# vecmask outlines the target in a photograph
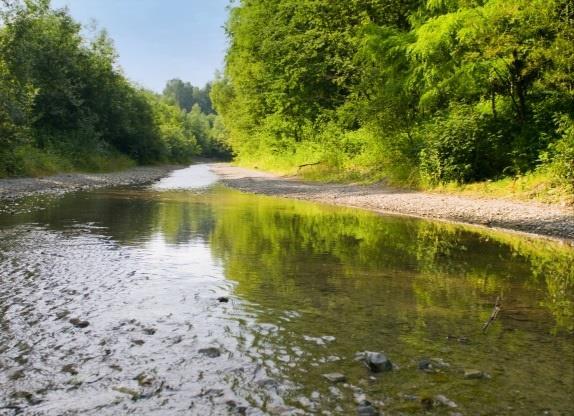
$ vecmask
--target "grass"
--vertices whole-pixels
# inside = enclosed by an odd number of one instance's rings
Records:
[[[300,165],[321,161],[320,157],[313,158],[294,155],[292,159],[271,156],[249,159],[239,159],[235,163],[240,166],[264,170],[283,175],[298,176],[306,180],[329,183],[347,183],[370,184],[378,182],[382,182],[395,187],[450,194],[463,195],[468,197],[505,199],[521,201],[531,201],[568,206],[574,206],[574,187],[561,183],[549,172],[541,170],[520,176],[504,178],[496,181],[488,181],[466,184],[450,183],[437,186],[425,186],[412,179],[407,175],[401,175],[407,179],[400,181],[389,180],[382,169],[360,167],[354,164],[338,168],[326,163],[299,168]]]
[[[0,154],[0,177],[12,177],[16,176],[37,177],[67,172],[107,172],[124,170],[134,166],[136,164],[133,160],[126,156],[115,152],[87,152],[80,154],[66,154],[51,150],[44,150],[31,146],[22,146],[9,153]]]
[[[570,186],[558,182],[550,173],[541,171],[515,177],[510,177],[494,181],[489,181],[467,184],[463,184],[451,183],[429,188],[430,191],[452,194],[457,194],[474,197],[507,199],[523,201],[533,201],[570,206],[574,205],[574,190]]]

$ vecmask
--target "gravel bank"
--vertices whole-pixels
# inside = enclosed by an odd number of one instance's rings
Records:
[[[536,203],[525,203],[496,199],[483,199],[392,189],[378,185],[364,186],[303,182],[294,178],[281,177],[268,173],[235,167],[228,164],[214,164],[210,167],[226,185],[247,192],[323,202],[340,205],[362,208],[385,213],[395,213],[418,217],[438,219],[486,226],[557,238],[574,242],[574,208],[560,207]]]
[[[0,201],[8,201],[34,195],[57,195],[72,191],[85,190],[107,187],[145,184],[154,182],[169,174],[173,170],[182,166],[165,165],[163,166],[149,166],[137,167],[123,171],[118,172],[93,174],[81,173],[70,173],[38,178],[26,178],[4,179],[0,179]]]

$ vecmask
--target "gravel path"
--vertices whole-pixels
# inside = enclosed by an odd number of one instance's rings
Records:
[[[491,227],[506,229],[557,238],[574,242],[574,209],[536,203],[525,203],[496,199],[482,199],[393,189],[375,185],[368,186],[314,183],[301,181],[294,178],[280,177],[272,174],[232,166],[228,164],[214,164],[210,167],[226,185],[247,192],[323,202],[339,205],[363,208],[379,212],[404,214],[412,216],[475,224]]]
[[[123,171],[118,172],[93,174],[77,173],[62,174],[38,178],[26,178],[4,179],[0,179],[0,201],[9,201],[32,195],[57,195],[72,191],[93,189],[105,187],[146,184],[159,180],[181,166],[166,165],[162,166],[149,166],[137,167]]]

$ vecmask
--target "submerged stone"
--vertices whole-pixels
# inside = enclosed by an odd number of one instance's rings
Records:
[[[322,375],[323,377],[331,382],[335,383],[344,382],[346,381],[346,376],[340,373],[327,373],[329,374],[324,374]]]
[[[434,405],[434,402],[432,398],[430,397],[422,397],[420,402],[423,409],[428,410],[432,409]]]
[[[420,360],[417,366],[418,369],[421,370],[425,371],[433,369],[432,368],[432,363],[430,360],[426,359],[421,359],[423,360]]]
[[[458,407],[456,403],[445,396],[443,395],[436,395],[434,398],[435,402],[444,406],[452,408],[456,408]]]
[[[157,329],[153,328],[146,328],[142,331],[147,335],[151,335],[150,336],[155,334],[157,331]]]
[[[358,406],[357,409],[357,415],[360,416],[378,416],[379,414],[378,410],[367,400],[363,400]]]
[[[69,320],[70,323],[77,328],[81,328],[82,329],[87,327],[91,324],[88,321],[82,320],[78,318],[73,318]]]
[[[77,375],[78,373],[77,369],[76,368],[73,364],[68,364],[63,366],[61,371],[72,375]]]
[[[375,373],[382,372],[393,371],[393,365],[391,361],[387,358],[385,354],[378,352],[372,352],[366,351],[357,355],[358,359],[364,363],[369,369],[371,371]]]
[[[468,369],[464,371],[464,378],[467,379],[479,379],[488,378],[488,375],[481,371],[476,369]]]
[[[221,355],[221,351],[218,348],[214,347],[210,347],[208,348],[201,349],[198,351],[200,355],[201,354],[210,358],[216,358],[220,356]]]

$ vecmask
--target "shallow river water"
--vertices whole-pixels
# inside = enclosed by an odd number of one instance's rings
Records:
[[[152,187],[128,188],[68,194],[58,198],[25,199],[0,216],[0,415],[229,415],[329,415],[380,414],[493,415],[572,415],[574,383],[574,249],[568,245],[504,233],[289,200],[244,194],[221,186],[203,164],[176,173]],[[355,357],[362,351],[384,352],[393,364],[393,371],[373,373]],[[503,307],[496,320],[482,332],[498,297]],[[340,372],[346,380],[333,383],[322,375]]]

